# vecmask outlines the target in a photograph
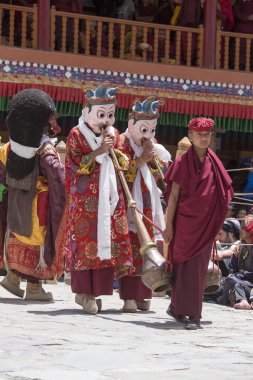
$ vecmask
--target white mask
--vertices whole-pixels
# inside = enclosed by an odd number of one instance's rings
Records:
[[[97,134],[101,134],[103,127],[105,127],[109,125],[113,125],[115,122],[115,104],[113,103],[109,103],[111,104],[92,105],[90,109],[89,106],[85,106],[83,110],[83,115],[85,123],[87,123],[93,131],[93,132]]]
[[[142,146],[143,142],[143,138],[148,139],[154,140],[156,129],[157,123],[157,119],[145,119],[139,120],[134,123],[135,120],[131,118],[128,122],[128,131],[136,145],[141,146]]]

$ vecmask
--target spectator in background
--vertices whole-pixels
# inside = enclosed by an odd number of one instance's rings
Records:
[[[89,50],[89,54],[92,55],[97,55],[97,46],[98,38],[97,25],[96,21],[92,20],[91,19],[90,25],[90,29]],[[103,56],[107,56],[108,54],[108,39],[107,34],[105,30],[102,30],[101,43],[101,55]],[[84,30],[80,32],[80,40],[82,52],[86,52],[86,29],[84,29]]]
[[[234,18],[231,0],[219,0],[217,4],[217,24],[220,25],[221,29],[227,31],[233,30],[232,29],[234,25]]]
[[[169,0],[161,0],[160,3],[160,5],[157,11],[157,13],[154,19],[154,22],[161,24],[168,25],[170,24],[171,19],[173,15],[173,10],[171,4]]]
[[[56,10],[73,13],[82,14],[83,10],[83,0],[54,0],[53,2],[56,8]]]
[[[242,33],[253,34],[253,0],[237,0],[234,7],[234,13],[235,21],[234,32]],[[245,53],[246,51],[246,40],[241,38],[240,43],[240,54],[239,59],[240,69],[245,69],[246,57]],[[253,45],[251,42],[251,58],[253,53]],[[251,63],[251,71],[253,68],[252,61]]]
[[[136,41],[135,47],[136,45],[135,52],[135,58],[140,61],[143,56],[144,51],[148,52],[147,53],[147,60],[148,60],[152,59],[153,47],[154,41],[152,33],[148,33],[147,38],[147,42],[143,42],[143,31],[142,27],[137,27],[136,34]],[[126,33],[125,38],[125,58],[127,59],[131,58],[131,54],[133,49],[133,35],[131,30]]]
[[[157,12],[157,7],[153,4],[152,4],[151,0],[139,0],[139,3],[136,10],[136,20],[146,22],[154,22]]]
[[[248,166],[252,169],[248,171],[247,182],[242,192],[246,194],[253,193],[253,162],[253,158],[250,157],[248,162]],[[249,196],[245,195],[244,197],[250,199],[248,200],[252,200],[253,198],[253,196]]]
[[[133,0],[123,0],[122,4],[118,7],[117,11],[117,15],[119,19],[122,19],[133,20],[135,16],[135,4]]]
[[[245,206],[241,205],[237,208],[236,212],[235,217],[236,218],[238,219],[240,223],[242,228],[243,228],[245,221],[246,220],[244,220],[248,212],[248,208],[245,204]]]
[[[83,0],[54,0],[52,5],[55,5],[56,10],[66,12],[81,14],[83,13]],[[66,50],[70,52],[73,51],[74,33],[74,22],[73,18],[67,18],[67,23],[66,46]],[[56,17],[56,29],[55,34],[56,46],[56,50],[62,50],[62,18],[60,17]]]
[[[253,245],[252,247],[253,239],[253,215],[247,215],[244,228],[241,231],[241,238],[243,242],[250,245],[238,245],[235,252],[232,257],[229,266],[231,273],[225,280],[222,292],[217,301],[220,304],[233,306],[236,309],[250,310],[252,306],[251,292],[253,288]]]
[[[233,204],[231,203],[228,208],[226,216],[226,220],[228,218],[233,218],[235,210]]]
[[[173,3],[174,7],[173,14],[171,19],[170,24],[174,26],[175,25],[177,25],[178,19],[181,9],[182,0],[174,0]]]
[[[177,24],[179,26],[183,26],[193,28],[197,28],[202,22],[202,9],[200,0],[191,0],[190,2],[187,0],[183,0],[182,3],[180,12]]]
[[[223,225],[216,238],[217,240],[217,257],[219,261],[219,266],[223,277],[227,277],[229,273],[228,267],[229,265],[229,260],[234,253],[237,246],[240,242],[240,235],[241,225],[237,219],[232,219],[228,220],[225,220]]]
[[[245,33],[252,34],[253,32],[253,0],[237,0],[234,7],[234,12],[235,22],[234,31],[240,33]]]
[[[202,22],[202,9],[200,0],[193,0],[189,1],[187,0],[183,0],[182,3],[180,13],[178,17],[177,25],[184,27],[197,28]],[[181,43],[181,63],[186,64],[187,53],[188,37],[187,32],[182,32]],[[191,64],[196,66],[197,44],[197,34],[192,34],[191,55]]]
[[[117,8],[120,2],[119,0],[93,0],[93,3],[95,7],[97,16],[106,17],[117,18]]]

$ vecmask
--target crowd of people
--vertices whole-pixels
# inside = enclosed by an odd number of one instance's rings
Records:
[[[71,288],[77,304],[82,307],[84,313],[95,315],[102,310],[101,296],[113,294],[114,280],[118,280],[120,298],[123,302],[122,312],[148,311],[151,307],[152,291],[171,279],[171,301],[166,313],[190,330],[201,329],[201,314],[207,276],[211,261],[213,273],[218,279],[217,290],[206,296],[206,300],[232,306],[236,309],[248,309],[252,308],[253,268],[253,215],[238,213],[240,221],[234,218],[230,207],[233,197],[232,181],[215,153],[209,148],[214,123],[212,119],[196,118],[189,121],[188,134],[191,145],[186,153],[180,156],[170,165],[171,155],[155,138],[160,102],[152,96],[133,104],[129,117],[127,130],[120,135],[114,127],[117,89],[103,84],[86,92],[86,100],[78,125],[71,130],[67,142],[65,168],[48,136],[59,132],[53,100],[43,91],[35,89],[23,90],[13,97],[6,121],[9,133],[9,142],[0,147],[0,267],[7,271],[1,285],[8,291],[18,297],[31,300],[52,302],[54,296],[43,289],[43,280],[61,276],[64,270],[71,273]],[[21,278],[27,280],[26,291],[22,289]],[[164,209],[161,200],[162,193],[166,201]],[[163,277],[157,281],[157,273]]]
[[[145,23],[155,23],[159,25],[167,25],[196,28],[200,25],[205,24],[204,15],[205,0],[199,0],[145,0],[95,0],[87,2],[83,0],[53,0],[50,4],[55,6],[57,11],[67,12],[82,15],[86,14],[124,20],[133,20]],[[223,31],[253,34],[253,0],[217,0],[217,23]],[[89,31],[85,21],[80,19],[78,35],[78,53],[87,53],[87,33],[89,33],[89,54],[97,55],[98,25],[95,20],[91,22]],[[144,38],[143,27],[138,27],[135,46],[135,54],[136,58],[142,59],[145,52],[148,61],[152,61],[154,57],[155,38],[154,29],[148,27],[147,37]],[[176,35],[174,31],[170,32],[169,52],[165,54],[165,44],[166,38],[164,30],[159,30],[158,39],[158,61],[162,63],[166,62],[175,63],[176,41]],[[122,42],[119,24],[115,24],[113,34],[113,54],[115,58],[119,57]],[[133,57],[132,50],[133,45],[132,34],[132,28],[128,25],[125,32],[124,47],[125,58]],[[74,24],[73,19],[68,18],[67,23],[66,48],[67,52],[73,52],[74,44],[73,45]],[[102,56],[108,56],[109,36],[109,25],[105,22],[102,27],[101,50]],[[3,27],[1,40],[2,44],[8,44],[9,36],[10,17],[9,12],[4,12],[2,23]],[[62,18],[56,17],[55,50],[62,50]],[[15,45],[21,45],[21,13],[17,12],[15,16]],[[183,32],[181,38],[181,63],[186,64],[187,56],[186,51],[189,43],[187,33]],[[191,39],[191,65],[197,65],[197,47],[198,35],[193,33]],[[246,39],[241,39],[239,64],[241,69],[245,68]],[[234,68],[235,46],[235,41],[231,38],[229,44],[229,67]],[[32,6],[37,0],[16,0],[10,1],[6,0],[2,3],[27,6]],[[31,48],[32,30],[31,19],[27,19],[27,46]],[[224,40],[221,40],[221,68],[224,64]]]

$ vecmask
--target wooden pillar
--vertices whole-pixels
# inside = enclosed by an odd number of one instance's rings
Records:
[[[214,69],[215,67],[215,58],[216,36],[216,0],[205,0],[204,9],[204,38],[203,61],[203,67],[205,68]]]
[[[47,51],[50,50],[50,0],[37,0],[38,8],[38,49],[45,50]]]

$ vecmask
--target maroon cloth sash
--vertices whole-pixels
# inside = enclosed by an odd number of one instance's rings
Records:
[[[225,218],[228,206],[230,204],[233,194],[231,180],[219,159],[211,149],[208,149],[203,164],[201,164],[192,147],[187,152],[173,163],[166,174],[165,181],[167,185],[164,196],[167,202],[171,190],[172,182],[176,182],[180,187],[179,197],[173,223],[174,237],[171,243],[171,250],[172,258],[174,263],[180,263],[190,259],[202,253],[211,245],[222,225]]]

